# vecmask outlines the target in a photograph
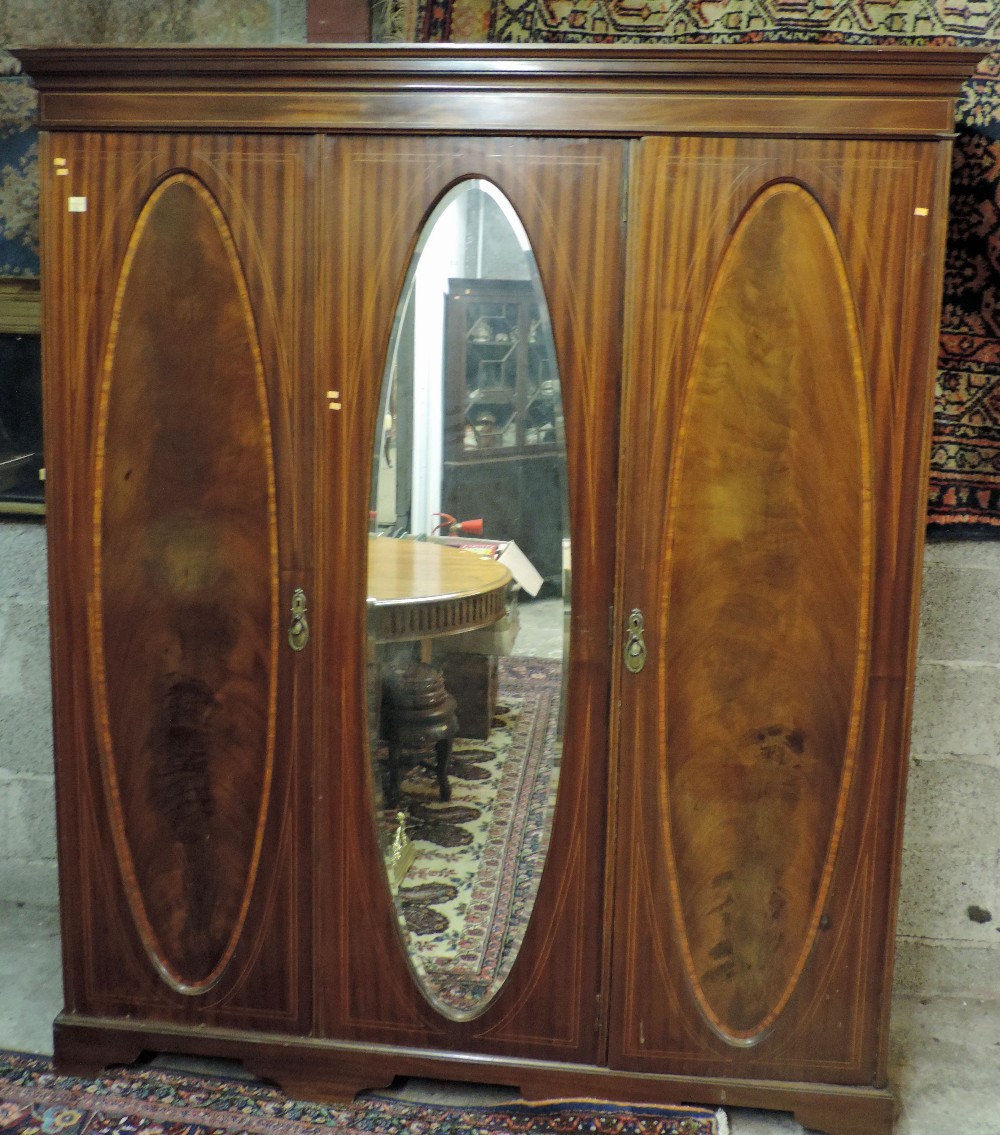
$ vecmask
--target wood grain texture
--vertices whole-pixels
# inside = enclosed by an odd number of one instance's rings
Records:
[[[895,137],[942,136],[953,129],[952,103],[959,83],[974,70],[982,50],[832,47],[825,45],[716,45],[639,46],[503,45],[447,45],[224,49],[186,45],[181,49],[91,47],[81,50],[26,49],[17,53],[41,87],[42,125],[63,128],[120,128],[333,130],[352,133],[415,132],[638,136],[662,132],[731,134],[735,131],[792,135]]]
[[[195,1055],[212,1056],[221,1054],[241,1060],[253,1074],[288,1086],[292,1098],[343,1101],[352,1100],[359,1084],[375,1082],[387,1087],[397,1069],[406,1076],[502,1085],[519,1084],[526,1100],[589,1097],[681,1105],[695,1099],[706,1105],[773,1109],[791,1113],[805,1128],[840,1135],[890,1135],[895,1105],[890,1092],[865,1085],[851,1087],[734,1078],[694,1078],[670,1074],[649,1075],[594,1066],[524,1060],[506,1056],[472,1060],[460,1053],[384,1047],[364,1044],[207,1029],[193,1035],[155,1022],[119,1021],[80,1018],[56,1021],[56,1047],[66,1067],[84,1076],[107,1064],[119,1062],[142,1050],[175,1050],[182,1044]]]
[[[373,642],[408,641],[443,636],[490,625],[504,616],[511,574],[503,564],[463,550],[439,544],[393,539],[375,539],[368,542],[368,634]]]
[[[117,491],[150,476],[145,464],[117,464],[118,443],[132,454],[156,401],[165,422],[190,440],[215,426],[183,418],[186,373],[160,374],[162,384],[127,422],[128,402],[156,370],[155,360],[119,358],[108,401],[109,421],[101,425],[101,388],[106,365],[114,369],[115,301],[138,219],[157,186],[175,174],[198,182],[218,205],[239,260],[260,348],[263,388],[249,388],[257,419],[248,438],[259,435],[265,415],[273,452],[275,501],[263,519],[264,587],[270,605],[277,580],[302,580],[309,496],[292,492],[292,468],[304,460],[288,368],[300,365],[304,312],[293,281],[301,269],[291,208],[260,207],[301,193],[305,172],[301,145],[276,141],[251,154],[238,140],[89,136],[61,139],[45,153],[50,173],[43,184],[47,269],[61,285],[51,290],[45,350],[45,392],[50,502],[56,513],[49,527],[54,624],[53,665],[60,831],[75,851],[60,862],[68,1010],[152,1015],[168,1019],[224,1020],[280,1029],[300,1020],[309,975],[300,958],[301,841],[309,832],[298,807],[289,810],[300,789],[296,767],[298,715],[308,704],[307,659],[277,660],[273,727],[276,761],[266,813],[243,819],[234,862],[215,865],[224,874],[232,868],[230,911],[247,903],[245,931],[216,951],[225,932],[218,923],[206,957],[197,961],[163,912],[157,931],[173,943],[156,962],[149,954],[153,939],[137,927],[118,862],[125,838],[99,755],[115,730],[116,744],[139,745],[155,733],[155,718],[140,722],[128,707],[127,669],[150,647],[142,640],[156,604],[129,573],[162,570],[200,530],[206,548],[212,545],[203,525],[184,526],[168,541],[167,558],[149,547],[146,566],[125,533],[102,530],[118,508],[146,510],[137,500],[128,505]],[[156,778],[144,779],[126,770],[129,837],[139,847],[146,836],[136,830]],[[92,639],[87,594],[117,638],[105,660],[103,636]],[[249,855],[256,843],[268,870],[246,896]],[[184,481],[186,462],[198,470],[198,453],[172,459],[167,452],[168,475]],[[111,678],[105,709],[97,687],[106,662]],[[85,196],[88,212],[68,213],[67,197]],[[170,293],[170,282],[154,278],[149,282],[157,295]],[[112,591],[120,586],[132,611],[126,615]],[[231,960],[215,981],[211,969],[231,951]],[[175,361],[186,345],[181,341],[163,348]],[[142,865],[144,888],[159,869]],[[213,490],[222,502],[231,490],[224,485]],[[56,157],[69,175],[54,177]],[[256,551],[237,564],[241,570],[257,558]],[[192,983],[203,990],[196,996],[181,990]],[[283,628],[283,611],[267,614]],[[157,487],[147,479],[148,494],[155,502]],[[260,587],[247,576],[235,586]],[[95,535],[106,543],[95,557]],[[194,396],[211,400],[212,387]],[[141,854],[161,854],[147,843]]]
[[[592,1061],[600,1050],[600,1023],[594,1010],[602,979],[604,832],[609,664],[607,634],[614,548],[604,534],[613,522],[615,378],[618,371],[617,294],[621,278],[621,192],[624,148],[620,143],[488,139],[330,139],[322,193],[325,209],[318,243],[340,253],[324,260],[319,302],[332,316],[320,330],[320,353],[342,379],[343,414],[321,410],[323,514],[327,519],[319,581],[336,579],[338,585],[323,590],[322,664],[337,695],[323,704],[317,775],[338,790],[318,803],[317,829],[329,833],[319,866],[330,887],[317,907],[317,934],[327,960],[317,1004],[319,1036],[455,1050]],[[568,695],[574,708],[567,725],[550,851],[527,932],[510,976],[484,1013],[468,1021],[449,1020],[430,1005],[408,967],[375,838],[366,762],[356,757],[366,744],[362,619],[368,483],[358,472],[370,468],[384,366],[399,294],[421,229],[439,199],[458,179],[475,176],[491,179],[517,210],[532,244],[552,324],[570,446],[567,456],[574,591]]]
[[[56,1056],[75,1068],[157,1047],[234,1057],[304,1093],[343,1095],[402,1073],[520,1084],[528,1096],[566,1093],[779,1107],[831,1132],[888,1131],[892,1117],[885,1068],[928,445],[953,101],[978,52],[778,47],[454,49],[41,49],[21,54],[42,90],[45,419],[56,752],[66,1007],[56,1030]],[[400,289],[421,228],[442,194],[464,177],[490,178],[520,214],[538,262],[562,377],[574,565],[568,724],[550,851],[526,937],[508,980],[478,1017],[452,1020],[420,993],[401,941],[371,815],[365,703],[366,559],[370,473],[384,363]],[[207,952],[181,934],[155,963],[132,914],[118,852],[146,804],[117,808],[98,753],[132,709],[123,676],[139,646],[120,641],[147,613],[129,613],[112,642],[92,637],[87,611],[120,594],[133,601],[129,547],[112,520],[128,429],[102,426],[100,390],[116,324],[115,299],[137,220],[156,188],[179,176],[203,185],[230,236],[261,356],[256,440],[265,421],[274,462],[273,546],[253,574],[268,573],[267,635],[296,587],[305,589],[313,639],[307,651],[274,655],[273,785],[258,828],[261,869],[231,949],[218,928]],[[713,986],[706,976],[722,936],[700,893],[736,861],[756,864],[733,897],[746,925],[732,954],[759,974]],[[770,334],[775,358],[806,341],[825,356],[795,388],[786,423],[770,362],[737,367]],[[636,676],[618,663],[627,612],[646,610],[650,663]],[[720,516],[732,522],[733,487],[753,501],[747,540],[709,538]],[[120,709],[105,715],[95,690],[106,653]],[[751,757],[727,755],[707,778],[703,748],[725,749],[746,736]],[[771,545],[765,515],[796,531],[794,557]],[[249,827],[242,828],[227,891],[241,894]],[[696,816],[703,797],[716,800],[719,839]],[[758,913],[780,889],[777,938]],[[151,778],[115,766],[115,776],[141,795]],[[722,384],[747,390],[746,410],[727,405]],[[164,563],[197,532],[173,529]],[[204,439],[205,423],[173,423],[172,433]],[[211,989],[184,992],[184,975],[206,983],[228,955]],[[753,579],[757,603],[746,606],[734,575]],[[123,522],[150,533],[133,502]],[[69,196],[86,197],[87,212],[68,212]],[[106,552],[94,557],[95,515]]]
[[[891,814],[905,770],[907,692],[900,664],[912,649],[912,570],[904,584],[899,567],[910,563],[921,498],[924,432],[931,388],[931,348],[914,349],[912,326],[932,325],[936,302],[932,264],[940,254],[945,212],[937,147],[884,143],[744,142],[646,140],[635,170],[628,295],[638,315],[627,351],[622,499],[625,523],[621,605],[656,613],[646,645],[661,664],[622,678],[622,734],[618,885],[615,967],[621,1000],[616,1003],[611,1060],[618,1067],[849,1082],[883,1081],[881,1012],[896,879]],[[753,223],[753,205],[782,184],[795,202],[812,197],[828,220],[798,238],[789,268],[812,247],[827,245],[825,292],[822,271],[794,297],[783,287],[725,315],[726,336],[706,346],[711,313],[738,261],[725,259],[741,226]],[[728,434],[704,418],[696,436],[684,400],[727,353],[753,361],[763,320],[786,300],[807,328],[770,338],[781,375],[783,352],[813,338],[818,348],[804,387],[779,412],[765,385],[740,412],[728,409]],[[728,860],[768,865],[759,895],[747,875],[741,902],[754,911],[741,949],[771,955],[755,997],[741,1005],[724,989],[696,991],[721,936],[721,914],[696,889],[729,871]],[[776,554],[756,526],[730,547],[712,546],[713,525],[733,522],[732,500],[758,498],[784,525],[800,506],[787,489],[812,479],[824,515],[800,519],[802,560]],[[825,754],[794,805],[791,780],[761,781],[757,809],[737,818],[761,770],[805,755],[814,741]],[[769,889],[782,862],[799,878],[797,900],[783,895],[784,944],[771,937]],[[763,286],[772,259],[786,254],[761,228],[762,246],[754,251]],[[713,832],[697,818],[701,793],[723,803]],[[821,301],[844,343],[808,328]],[[670,501],[670,510],[624,511],[639,491],[648,499]],[[800,440],[776,454],[766,452],[784,434],[784,412]],[[840,776],[857,731],[857,756],[851,786]],[[731,600],[722,650],[712,623]],[[861,507],[856,519],[838,512],[842,495]],[[715,472],[699,464],[701,447],[718,454]],[[791,597],[771,591],[790,567]],[[819,428],[827,413],[841,423],[833,438]],[[867,682],[857,690],[862,653],[867,653]],[[859,313],[856,348],[850,348],[852,312]],[[683,767],[700,752],[702,777]],[[825,854],[839,828],[839,851],[832,861]],[[827,396],[841,399],[839,411],[818,404]],[[842,539],[842,558],[821,548]],[[720,754],[706,756],[701,729]],[[868,592],[871,600],[871,633],[864,633]],[[870,525],[864,521],[868,485],[872,492]],[[808,700],[811,725],[798,730]],[[870,434],[871,473],[863,468]],[[686,512],[705,512],[700,527]],[[787,646],[782,631],[798,626]]]
[[[868,648],[872,487],[867,397],[852,299],[834,235],[817,202],[796,183],[780,182],[765,189],[740,220],[712,283],[685,397],[671,481],[663,558],[665,575],[658,661],[666,722],[660,798],[670,857],[671,889],[692,988],[706,1016],[722,1035],[746,1042],[768,1031],[787,1001],[817,932],[854,765]]]
[[[144,206],[127,249],[113,315],[97,439],[94,594],[91,614],[107,788],[114,807],[119,858],[134,916],[150,954],[173,986],[202,991],[213,984],[231,958],[259,865],[260,844],[273,770],[278,635],[277,548],[273,459],[259,348],[242,274],[225,221],[204,187],[190,175],[176,174],[158,186]]]

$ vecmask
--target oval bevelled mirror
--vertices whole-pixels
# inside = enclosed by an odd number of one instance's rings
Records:
[[[429,1000],[444,1014],[459,1020],[477,1015],[498,991],[516,958],[533,906],[548,847],[561,757],[570,570],[565,444],[560,387],[548,310],[527,236],[510,202],[491,182],[470,178],[445,193],[423,227],[399,302],[387,356],[373,466],[368,569],[370,758],[375,817],[390,888],[412,968]]]

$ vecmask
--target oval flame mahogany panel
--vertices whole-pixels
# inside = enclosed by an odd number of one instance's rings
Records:
[[[692,989],[713,1029],[733,1043],[751,1043],[764,1035],[790,997],[815,938],[831,873],[854,761],[867,667],[870,596],[871,475],[868,412],[854,307],[835,235],[817,202],[799,185],[778,184],[761,193],[739,223],[712,287],[688,384],[672,480],[665,560],[669,583],[661,624],[665,641],[660,677],[664,685],[667,744],[660,788],[673,898]]]
[[[99,710],[104,732],[104,773],[115,826],[115,840],[131,907],[147,949],[166,981],[182,992],[202,992],[217,980],[236,947],[256,873],[272,772],[278,631],[275,496],[272,451],[261,363],[245,282],[224,217],[206,189],[195,178],[179,173],[160,185],[146,203],[131,237],[117,294],[103,387],[96,475],[94,638]]]

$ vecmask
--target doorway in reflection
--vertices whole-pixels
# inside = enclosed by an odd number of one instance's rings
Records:
[[[445,1014],[460,1019],[480,1013],[500,989],[517,956],[542,874],[556,801],[561,760],[571,563],[560,381],[545,299],[526,233],[508,199],[492,183],[472,178],[447,191],[423,227],[398,307],[387,361],[372,479],[369,555],[369,684],[373,799],[388,877],[411,967],[427,996]],[[501,609],[485,612],[488,571],[473,571],[473,561],[506,571]]]

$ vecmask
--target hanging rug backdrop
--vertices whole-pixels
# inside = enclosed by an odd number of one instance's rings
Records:
[[[1000,50],[1000,0],[968,0],[960,5],[945,0],[570,0],[374,0],[375,37],[393,41],[604,43],[767,42],[983,46],[984,53],[994,50],[963,90],[957,110],[958,139],[955,150],[929,498],[928,519],[932,525],[971,526],[1000,535]]]
[[[978,77],[968,84],[958,117],[959,134],[954,148],[934,430],[931,458],[929,521],[948,526],[987,525],[1000,532],[1000,78]],[[1000,56],[994,56],[995,69],[1000,77]]]
[[[393,0],[389,7],[374,6],[375,27],[378,35],[399,40],[470,42],[614,42],[637,43],[711,42],[840,42],[844,44],[962,42],[972,46],[1000,42],[1000,9],[993,0],[966,0],[961,5],[945,0],[687,0]]]
[[[721,1135],[726,1117],[703,1108],[613,1104],[582,1100],[461,1107],[419,1103],[366,1094],[346,1106],[295,1102],[274,1088],[251,1081],[210,1076],[197,1076],[153,1068],[135,1070],[117,1069],[93,1080],[57,1075],[46,1058],[0,1051],[0,1132],[9,1135],[303,1135],[326,1129],[341,1135],[397,1135],[440,1132],[449,1135]]]
[[[456,739],[449,768],[450,802],[440,802],[432,760],[414,767],[401,783],[401,805],[406,814],[407,832],[418,853],[396,895],[398,915],[407,932],[413,964],[424,981],[447,1006],[470,1011],[502,983],[514,960],[529,918],[545,859],[560,765],[559,713],[562,663],[528,656],[500,658],[499,691],[489,740]]]

